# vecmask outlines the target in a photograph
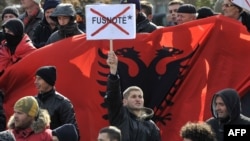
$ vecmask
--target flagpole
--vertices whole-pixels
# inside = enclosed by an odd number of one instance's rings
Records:
[[[110,51],[113,51],[113,40],[111,38],[110,43]]]

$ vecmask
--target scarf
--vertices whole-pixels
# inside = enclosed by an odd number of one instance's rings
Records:
[[[26,14],[26,15],[23,20],[23,22],[25,26],[29,24],[30,22],[31,21],[37,16],[39,12],[39,8],[38,8],[34,10],[33,10],[31,14],[31,15]]]
[[[68,24],[63,26],[59,26],[58,30],[59,28],[59,34],[63,37],[69,37],[73,36],[77,33],[78,29],[78,27],[77,23],[70,23]]]

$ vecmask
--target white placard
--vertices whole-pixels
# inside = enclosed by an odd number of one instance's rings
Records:
[[[86,5],[85,9],[86,15],[86,32],[87,40],[112,39],[134,39],[136,36],[136,22],[135,9],[135,5],[133,4],[101,4],[99,5]]]

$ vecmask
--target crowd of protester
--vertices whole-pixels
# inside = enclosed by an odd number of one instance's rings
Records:
[[[63,3],[59,0],[45,0],[43,4],[38,0],[21,0],[21,5],[24,10],[21,14],[15,6],[6,6],[2,12],[2,20],[0,36],[0,77],[4,73],[6,68],[16,63],[23,58],[36,50],[69,37],[86,33],[85,19],[81,8],[77,7],[70,3]],[[73,105],[69,99],[56,91],[54,87],[56,79],[56,66],[43,66],[36,71],[35,78],[35,83],[38,93],[35,97],[31,96],[26,96],[18,100],[13,107],[14,113],[7,122],[3,107],[4,92],[0,91],[0,131],[0,140],[22,140],[26,138],[30,140],[57,141],[69,140],[76,141],[80,140],[80,133],[76,119]],[[144,107],[143,91],[138,87],[132,86],[120,94],[120,81],[119,72],[117,72],[117,65],[118,59],[115,53],[111,51],[108,55],[107,63],[110,68],[110,74],[108,75],[107,94],[104,100],[108,102],[109,118],[110,126],[101,129],[97,138],[98,141],[161,141],[160,130],[151,118],[154,110]],[[230,0],[222,0],[221,8],[221,12],[216,12],[212,8],[205,6],[199,8],[194,5],[185,2],[181,0],[172,0],[166,6],[168,10],[164,16],[159,16],[160,20],[166,20],[166,25],[158,24],[154,18],[154,7],[149,1],[131,0],[121,0],[121,4],[131,3],[135,5],[136,11],[136,33],[151,33],[160,28],[184,24],[212,16],[222,15],[242,23],[250,33],[250,13],[234,3]],[[250,124],[250,119],[242,114],[240,110],[240,99],[236,90],[227,88],[216,93],[211,103],[213,117],[202,123],[193,123],[189,122],[183,126],[180,131],[180,135],[184,140],[195,141],[223,141],[222,131],[225,124]],[[235,107],[229,106],[236,103]],[[134,101],[138,101],[136,105]],[[55,105],[51,106],[52,102]],[[204,132],[200,133],[201,129]]]

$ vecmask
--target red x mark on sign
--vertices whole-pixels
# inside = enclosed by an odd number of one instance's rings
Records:
[[[107,20],[108,22],[102,26],[97,30],[93,33],[92,32],[91,36],[95,36],[97,34],[102,30],[106,28],[109,24],[113,24],[115,26],[120,30],[126,34],[129,35],[129,32],[128,32],[116,23],[112,21],[114,20],[114,19],[120,16],[126,12],[130,9],[130,6],[127,7],[122,11],[119,13],[114,17],[110,20],[105,17],[104,15],[97,11],[92,8],[89,10],[92,12]]]
[[[245,0],[249,7],[250,7],[250,4],[248,0]]]

